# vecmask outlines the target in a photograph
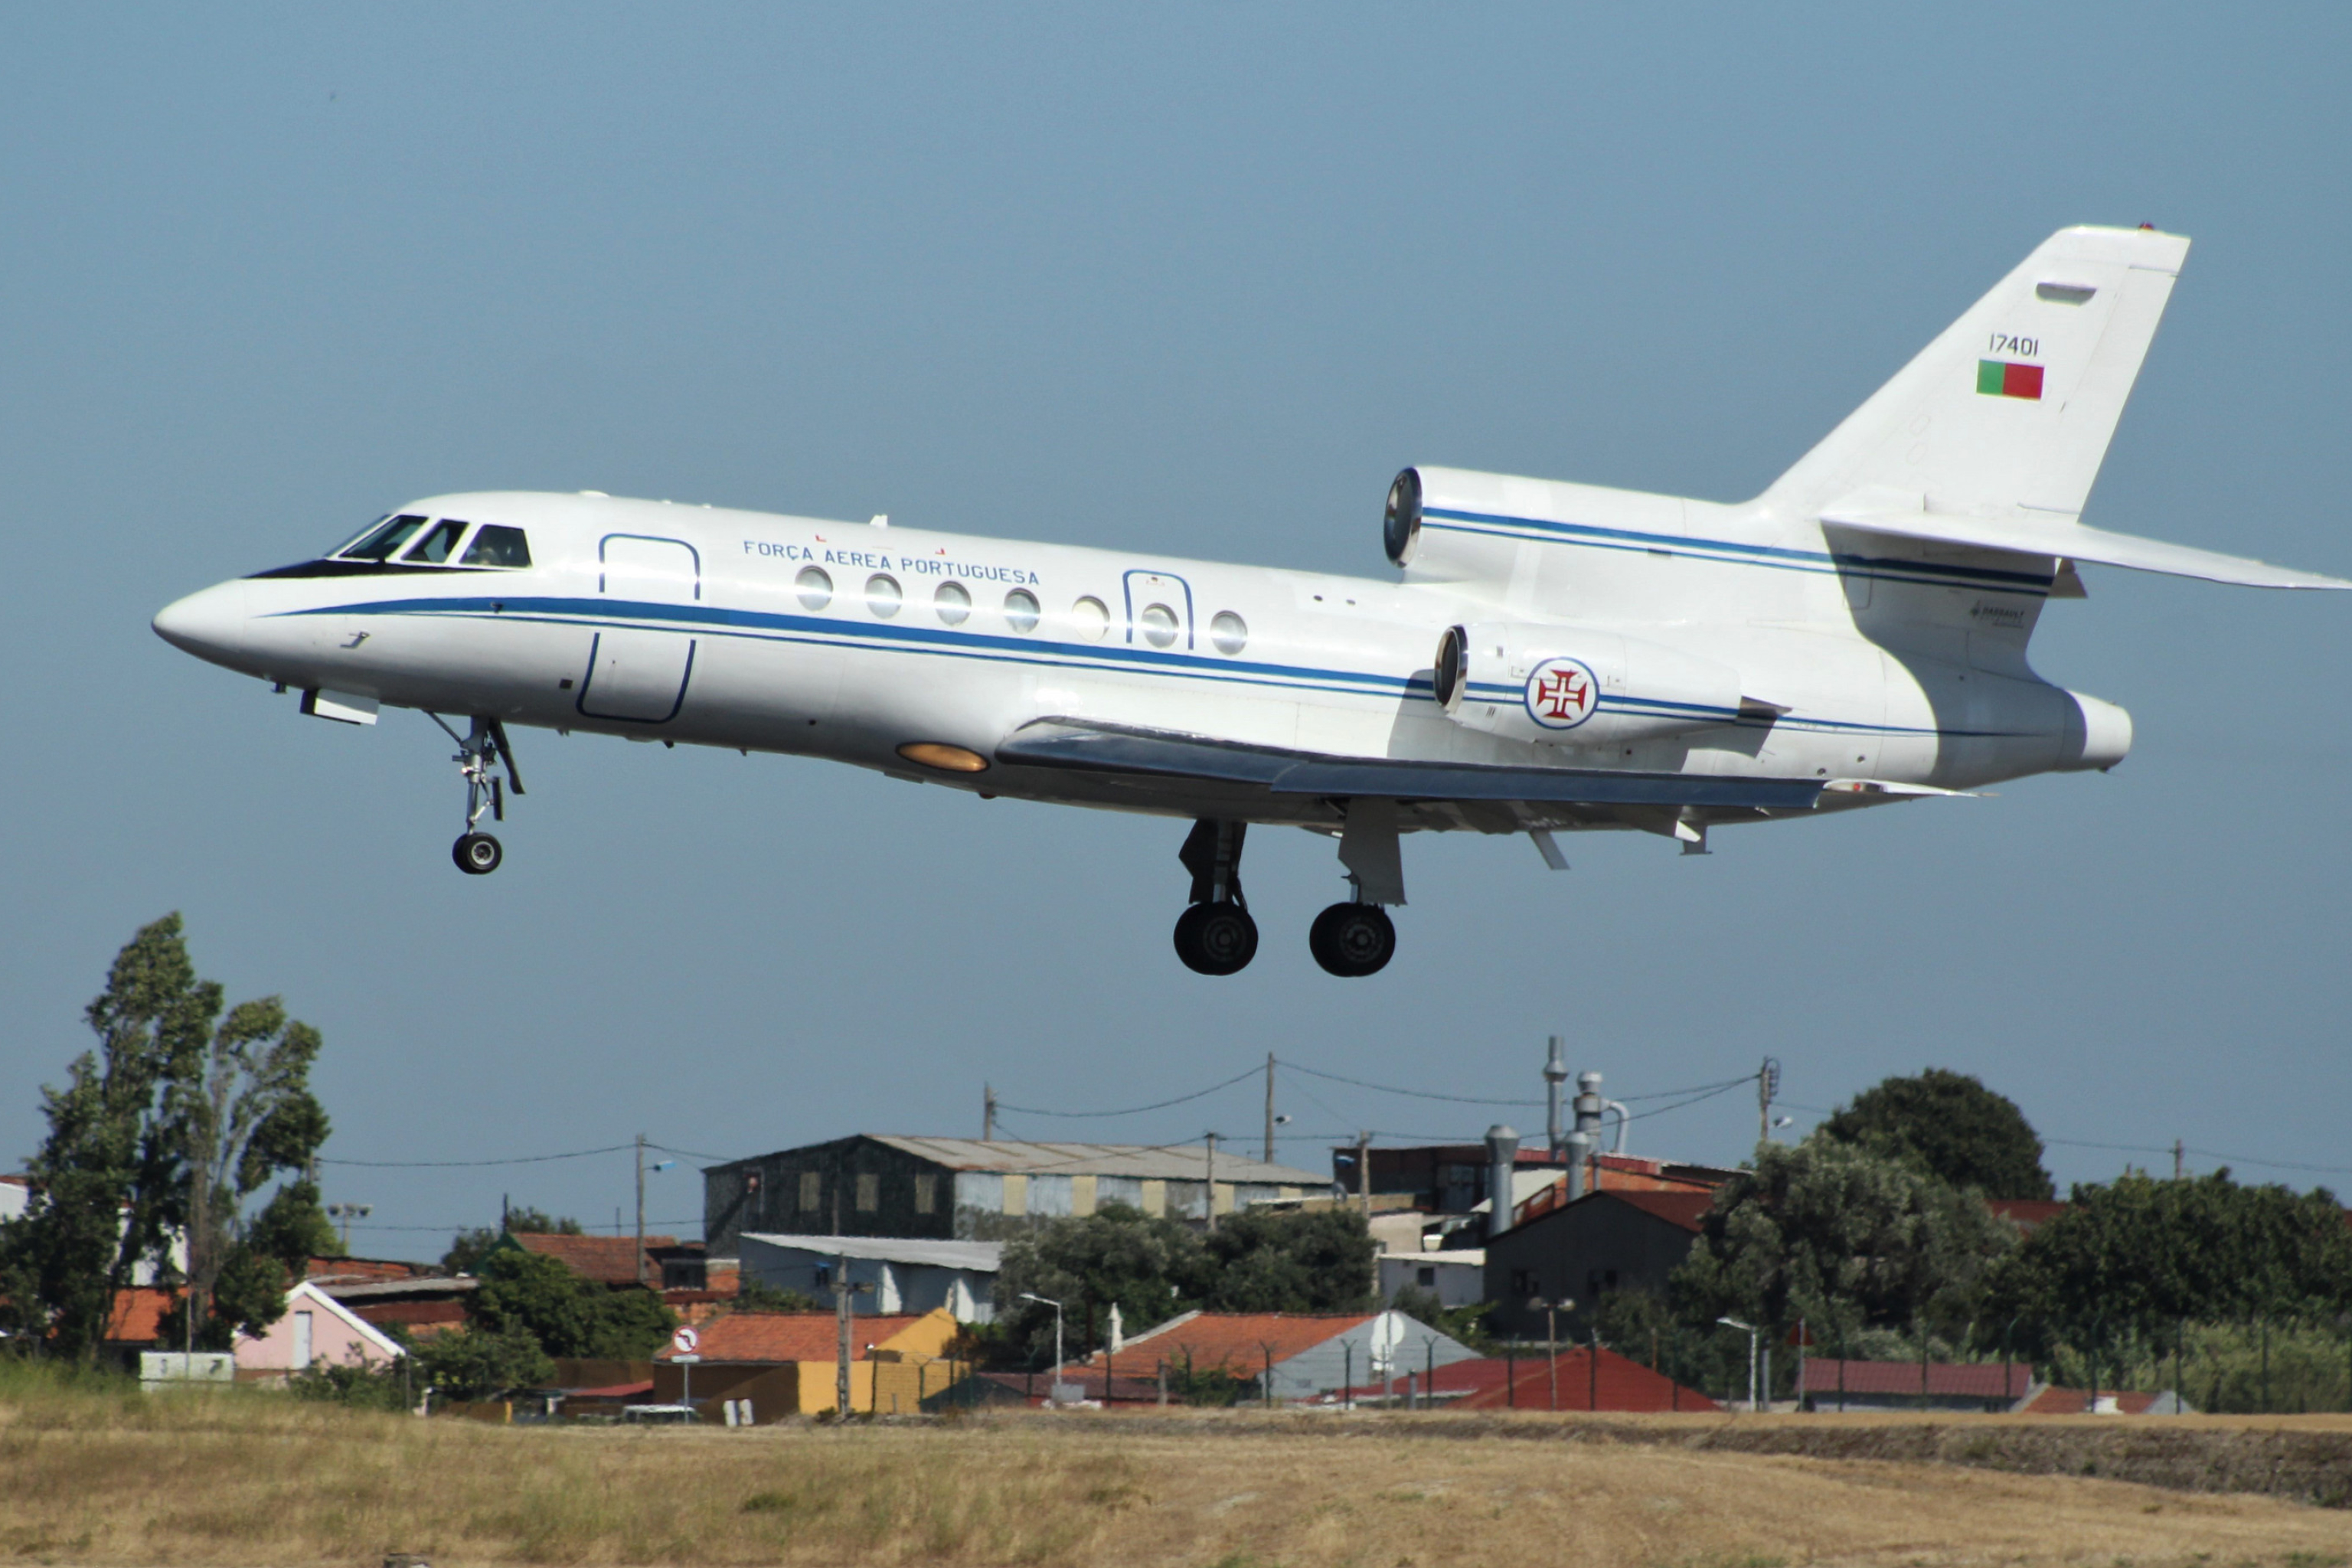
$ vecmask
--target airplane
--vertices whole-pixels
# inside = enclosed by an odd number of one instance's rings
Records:
[[[319,557],[204,588],[156,615],[154,631],[186,652],[299,693],[303,714],[373,725],[383,706],[422,710],[454,740],[467,805],[452,858],[466,874],[494,872],[503,847],[481,825],[523,793],[509,725],[820,757],[969,792],[1189,819],[1179,858],[1191,884],[1173,944],[1189,969],[1218,976],[1247,966],[1259,942],[1238,871],[1249,826],[1298,826],[1334,837],[1349,892],[1311,922],[1309,952],[1334,976],[1371,975],[1393,955],[1407,833],[1522,834],[1559,870],[1560,831],[1643,830],[1705,854],[1714,829],[1958,794],[2042,772],[2113,768],[2133,740],[2125,710],[2042,679],[2026,647],[2047,602],[2084,596],[2080,565],[2107,565],[2260,587],[2346,589],[2351,582],[2085,526],[2079,518],[2189,245],[2149,227],[2062,229],[1761,494],[1732,504],[1430,466],[1406,467],[1388,487],[1381,536],[1394,575],[1373,580],[907,529],[604,495],[484,491],[415,500]]]

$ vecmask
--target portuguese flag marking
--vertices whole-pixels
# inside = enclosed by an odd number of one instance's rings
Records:
[[[2044,369],[2041,365],[1979,360],[1976,390],[1980,394],[2033,400],[2041,400]]]

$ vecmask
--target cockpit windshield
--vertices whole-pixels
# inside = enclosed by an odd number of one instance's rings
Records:
[[[428,521],[425,516],[402,514],[391,518],[358,542],[347,547],[340,554],[345,558],[382,562],[387,559],[420,528]]]
[[[392,520],[391,514],[387,514],[374,521],[329,552],[323,552],[326,557],[341,556],[362,542],[367,540],[382,526]]]

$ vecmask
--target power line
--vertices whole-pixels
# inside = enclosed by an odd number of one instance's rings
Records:
[[[1461,1096],[1397,1088],[1312,1068],[1288,1060],[1277,1058],[1277,1065],[1315,1077],[1360,1088],[1403,1097],[1466,1104],[1518,1108],[1539,1107],[1547,1102],[1538,1100],[1502,1099]]]
[[[1142,1113],[1195,1100],[1251,1078],[1256,1077],[1264,1069],[1254,1066],[1229,1079],[1194,1092],[1145,1105],[1118,1110],[1076,1111],[1046,1110],[1010,1104],[1000,1100],[996,1104],[1000,1112],[1008,1110],[1024,1114],[1034,1114],[1056,1118],[1079,1119],[1111,1118]]]
[[[474,1160],[408,1161],[377,1161],[323,1158],[319,1161],[320,1164],[385,1169],[412,1169],[499,1166],[560,1161],[633,1150],[635,1144],[623,1144],[599,1148],[541,1155]]]

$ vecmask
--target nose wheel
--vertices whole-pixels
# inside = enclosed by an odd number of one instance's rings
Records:
[[[504,797],[509,785],[516,796],[525,795],[501,721],[493,717],[473,716],[467,734],[461,738],[438,714],[427,713],[460,747],[454,760],[467,785],[466,832],[453,844],[452,858],[460,872],[479,877],[496,870],[503,860],[502,846],[495,837],[478,830],[478,823],[487,811],[495,821],[503,821]]]
[[[1377,973],[1388,963],[1395,952],[1397,938],[1393,923],[1381,905],[1344,901],[1326,908],[1311,924],[1308,940],[1312,955],[1325,971],[1339,977],[1364,977]]]
[[[453,858],[458,868],[468,875],[486,875],[495,870],[502,860],[502,846],[494,836],[477,832],[468,832],[458,838],[453,847]]]

